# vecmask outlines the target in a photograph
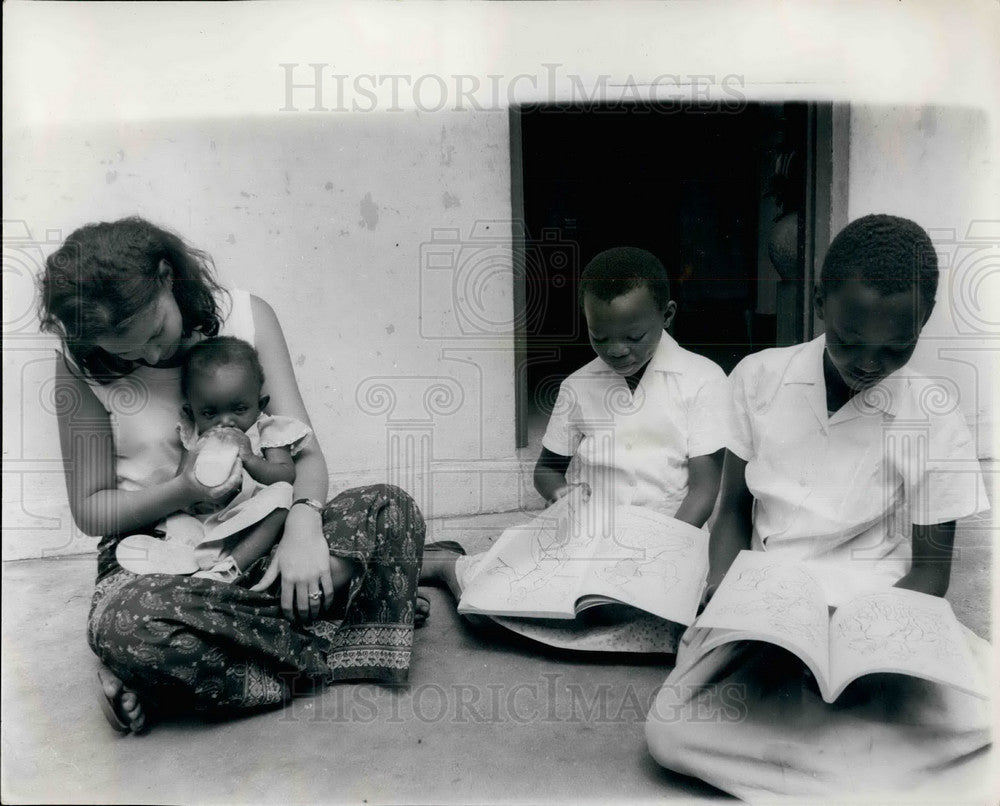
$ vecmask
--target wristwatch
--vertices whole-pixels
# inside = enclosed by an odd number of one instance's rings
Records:
[[[303,497],[305,498],[300,498],[293,501],[290,508],[300,504],[305,505],[313,509],[322,515],[325,509],[324,505],[315,499]]]

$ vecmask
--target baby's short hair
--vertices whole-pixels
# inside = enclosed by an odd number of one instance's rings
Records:
[[[659,310],[665,310],[670,299],[669,277],[664,266],[658,258],[649,251],[635,247],[622,246],[602,251],[588,262],[581,275],[579,290],[579,304],[583,306],[585,295],[589,293],[598,299],[608,302],[638,287],[647,286]]]
[[[181,373],[181,396],[187,399],[191,377],[197,373],[205,373],[222,366],[236,365],[244,367],[256,376],[258,388],[262,388],[264,383],[264,373],[256,349],[246,341],[230,336],[216,336],[202,341],[191,347],[185,356]]]
[[[938,267],[937,256],[931,239],[924,229],[910,219],[884,214],[873,214],[857,219],[846,226],[833,240],[825,257],[820,274],[820,284],[824,289],[832,290],[848,279],[856,279],[884,295],[908,291],[917,288],[925,305],[933,306],[938,282]]]

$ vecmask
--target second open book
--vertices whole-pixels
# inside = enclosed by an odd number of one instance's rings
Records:
[[[651,509],[628,506],[604,506],[569,496],[549,507],[529,523],[506,529],[478,564],[472,577],[466,581],[458,612],[521,617],[571,619],[586,608],[609,603],[623,603],[686,626],[694,620],[707,571],[709,533]]]
[[[874,593],[860,594],[839,605],[831,617],[822,587],[805,564],[783,561],[766,552],[741,551],[697,623],[698,627],[713,628],[703,644],[704,652],[733,641],[754,640],[776,644],[796,654],[812,671],[824,701],[833,703],[851,682],[870,673],[895,673],[927,679],[981,697],[988,696],[960,627],[946,599],[899,588],[887,588]]]

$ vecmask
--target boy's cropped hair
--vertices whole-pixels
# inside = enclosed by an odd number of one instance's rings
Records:
[[[649,251],[635,247],[616,247],[601,252],[589,261],[581,275],[579,290],[579,303],[582,308],[585,295],[589,293],[600,300],[608,302],[638,287],[644,286],[648,288],[658,308],[665,310],[670,299],[669,277],[665,268],[659,259]]]
[[[907,291],[917,287],[925,305],[933,306],[938,282],[938,260],[932,241],[922,227],[910,220],[892,215],[878,214],[865,216],[850,223],[834,238],[824,260],[820,277],[821,286],[827,290],[832,290],[845,280],[853,278],[885,295]]]
[[[229,336],[217,336],[201,341],[190,348],[182,364],[181,381],[182,397],[187,397],[190,378],[197,373],[207,372],[218,367],[233,365],[248,366],[256,376],[260,388],[264,382],[264,373],[257,352],[253,346],[244,340]]]

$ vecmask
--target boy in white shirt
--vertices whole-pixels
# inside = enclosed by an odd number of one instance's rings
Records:
[[[580,303],[586,317],[590,341],[598,357],[564,380],[552,413],[534,473],[535,490],[550,504],[575,490],[584,498],[595,496],[602,501],[648,507],[701,528],[713,510],[719,489],[730,395],[724,372],[710,360],[684,349],[666,332],[677,310],[670,296],[668,275],[662,263],[650,252],[630,246],[603,251],[588,263],[580,278]],[[673,626],[651,616],[637,619],[631,611],[632,623],[596,626],[577,623],[532,628],[527,619],[495,619],[503,625],[542,642],[563,647],[609,651],[674,651],[676,636]],[[424,581],[444,582],[457,597],[474,572],[479,557],[434,556],[439,544],[431,544],[424,562]]]
[[[731,373],[735,414],[725,461],[718,517],[712,529],[707,600],[741,549],[764,551],[811,565],[832,607],[859,593],[896,586],[942,597],[948,588],[956,520],[986,509],[986,497],[971,436],[947,389],[905,367],[934,305],[938,274],[936,254],[928,236],[915,222],[888,215],[870,215],[852,222],[834,239],[825,259],[813,304],[826,332],[809,343],[750,354]],[[862,678],[834,705],[825,704],[799,663],[768,645],[746,642],[703,651],[711,631],[694,624],[684,636],[675,667],[650,710],[646,731],[651,753],[664,766],[705,780],[745,800],[778,795],[845,797],[940,782],[989,744],[989,706],[973,697],[938,684],[901,677]],[[966,629],[967,644],[981,664],[988,662],[989,645]],[[722,718],[724,704],[733,718]]]
[[[535,488],[549,503],[559,499],[577,484],[606,501],[651,507],[701,528],[710,515],[718,493],[728,411],[729,394],[723,370],[707,358],[683,349],[667,332],[676,312],[676,303],[670,299],[667,272],[655,256],[641,248],[621,247],[602,252],[587,265],[580,279],[580,302],[586,317],[590,342],[598,357],[564,379],[547,428],[534,475]]]

